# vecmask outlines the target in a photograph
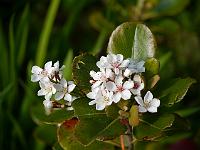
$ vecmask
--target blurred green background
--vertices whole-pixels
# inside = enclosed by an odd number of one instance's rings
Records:
[[[105,54],[109,37],[113,30],[119,25],[124,22],[131,21],[144,23],[151,29],[155,36],[157,43],[157,57],[160,61],[161,65],[160,71],[161,79],[164,83],[165,79],[179,76],[184,77],[189,76],[194,78],[198,81],[189,91],[184,101],[176,106],[180,111],[183,117],[187,118],[190,122],[191,126],[191,134],[184,137],[179,137],[169,142],[169,145],[186,138],[190,146],[200,144],[200,88],[199,84],[200,78],[200,29],[200,1],[194,0],[50,0],[16,0],[0,0],[0,149],[42,149],[51,149],[52,142],[45,142],[42,137],[37,137],[38,128],[31,117],[31,107],[38,103],[42,103],[43,99],[37,96],[38,86],[30,82],[31,67],[36,64],[42,67],[44,63],[50,60],[54,62],[58,60],[66,66],[65,76],[68,80],[71,79],[71,64],[73,57],[81,53],[86,52],[99,56]],[[45,132],[43,136],[56,135]]]

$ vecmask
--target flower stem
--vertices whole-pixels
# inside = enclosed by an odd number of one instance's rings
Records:
[[[120,140],[121,146],[121,150],[125,150],[124,142],[124,138],[123,135],[120,135]]]

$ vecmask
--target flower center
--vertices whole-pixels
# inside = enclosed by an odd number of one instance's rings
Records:
[[[139,84],[138,82],[134,82],[134,87],[132,88],[137,89],[138,89],[140,85]]]
[[[117,86],[117,90],[118,92],[122,92],[124,90],[123,87],[124,86]]]

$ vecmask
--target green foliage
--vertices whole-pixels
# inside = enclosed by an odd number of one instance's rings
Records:
[[[169,106],[174,105],[174,104],[179,102],[183,99],[187,92],[189,88],[192,84],[196,82],[194,79],[190,78],[180,79],[182,78],[179,78],[172,80],[167,84],[165,89],[162,92],[160,97],[161,101],[161,103],[162,103]]]
[[[93,56],[92,55],[82,54],[82,55],[75,57],[73,63],[73,79],[75,83],[84,93],[88,93],[90,91],[91,85],[89,81],[90,81],[90,71],[92,70],[96,71],[97,69],[96,63],[97,59]]]

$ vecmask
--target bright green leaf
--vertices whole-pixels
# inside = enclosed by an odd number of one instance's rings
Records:
[[[148,27],[142,24],[138,24],[135,31],[134,42],[133,47],[132,58],[138,60],[146,60],[147,58],[151,58],[155,56],[156,43],[152,33]]]
[[[130,110],[129,124],[134,127],[138,125],[139,123],[138,109],[138,106],[137,105],[133,105]]]
[[[107,49],[108,53],[121,54],[126,58],[130,58],[132,53],[133,43],[134,39],[134,35],[136,26],[136,23],[128,22],[126,23],[124,23],[117,27],[112,33],[109,40],[108,47]]]
[[[97,60],[94,56],[90,55],[82,54],[82,55],[75,57],[73,63],[73,78],[75,83],[83,92],[87,93],[91,90],[91,86],[90,82],[89,82],[91,78],[90,75],[90,71],[92,70],[96,71],[98,70],[96,64]]]

